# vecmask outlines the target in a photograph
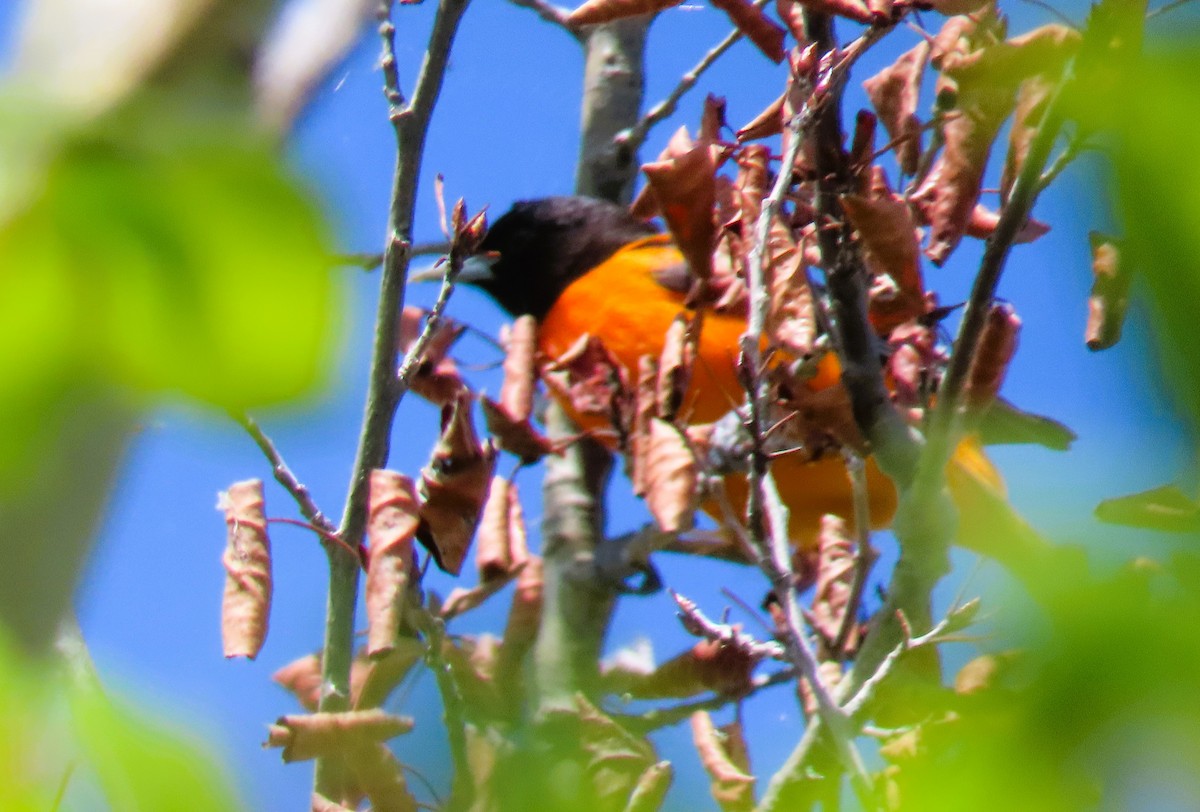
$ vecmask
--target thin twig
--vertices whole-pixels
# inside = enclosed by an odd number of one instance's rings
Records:
[[[739,28],[733,28],[727,36],[706,52],[696,65],[682,75],[679,82],[662,101],[650,108],[634,126],[620,134],[618,138],[631,152],[639,149],[653,127],[674,114],[680,101],[696,84],[701,76],[727,51],[744,36]],[[754,5],[759,8],[764,7],[769,0],[755,0]]]
[[[349,553],[353,555],[359,555],[356,551],[336,536],[336,533],[326,531],[308,522],[282,517],[275,517],[264,520],[269,524],[286,524],[308,530],[317,534],[324,541],[342,546]]]
[[[471,779],[472,771],[467,752],[465,704],[443,653],[445,639],[445,627],[442,621],[432,615],[422,607],[422,611],[415,614],[414,620],[427,639],[426,664],[435,677],[443,709],[443,718],[454,768],[449,808],[466,809],[471,807],[474,791]]]
[[[871,699],[875,691],[889,675],[892,668],[901,655],[908,651],[941,641],[940,634],[951,624],[951,617],[947,616],[928,632],[916,638],[905,637],[884,659],[875,670],[857,689],[852,697],[842,705],[846,714],[852,717],[857,716]]]
[[[333,538],[341,542],[334,525],[317,506],[308,488],[301,483],[286,463],[274,443],[262,430],[258,423],[245,412],[229,411],[230,415],[250,436],[272,465],[273,474],[276,481],[288,491],[296,502],[302,514],[325,541],[331,542]]]
[[[929,421],[928,440],[921,462],[922,475],[939,481],[950,451],[959,417],[960,399],[972,360],[1009,253],[1019,230],[1028,218],[1041,187],[1042,172],[1063,123],[1061,106],[1062,92],[1072,73],[1072,63],[1068,63],[1053,95],[1048,103],[1019,175],[1001,214],[997,227],[988,239],[958,333],[950,363],[938,394],[938,399]]]
[[[464,260],[460,251],[452,247],[438,294],[434,304],[428,313],[426,322],[421,332],[408,351],[397,374],[397,388],[401,395],[408,390],[413,377],[423,362],[425,353],[433,339],[443,318],[448,301],[455,288]]]
[[[578,27],[568,21],[569,10],[544,0],[509,0],[513,5],[533,11],[543,20],[562,28],[578,40],[582,36]]]
[[[840,659],[846,657],[845,648],[851,632],[857,623],[858,612],[870,571],[876,558],[876,553],[870,542],[870,513],[868,485],[863,458],[847,446],[843,451],[847,472],[851,482],[856,530],[856,548],[854,570],[850,593],[845,608],[845,613],[832,646],[833,654]]]
[[[786,668],[767,675],[755,678],[748,693],[740,694],[718,694],[702,699],[685,702],[675,705],[653,709],[640,714],[625,714],[611,713],[613,719],[632,732],[642,735],[678,724],[688,719],[697,711],[714,711],[747,698],[761,690],[794,681],[797,677],[797,672],[791,668]]]
[[[748,428],[754,445],[748,479],[747,522],[751,545],[759,551],[759,563],[771,582],[782,609],[784,643],[792,663],[808,683],[817,705],[817,716],[829,731],[832,742],[860,800],[869,808],[873,792],[871,779],[853,740],[848,718],[841,712],[820,675],[815,654],[804,632],[789,561],[786,511],[770,473],[762,439],[763,417],[767,412],[767,392],[762,383],[761,337],[765,334],[771,297],[765,281],[770,229],[778,215],[784,197],[792,184],[795,162],[810,125],[829,99],[836,97],[852,63],[865,49],[872,35],[870,31],[859,40],[860,46],[847,48],[846,55],[820,77],[803,108],[787,123],[791,136],[775,183],[761,210],[748,262],[748,283],[750,306],[747,330],[740,344],[747,368],[744,375],[749,401]]]

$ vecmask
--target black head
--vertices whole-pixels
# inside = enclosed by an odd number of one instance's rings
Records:
[[[624,207],[600,199],[565,196],[518,202],[492,225],[481,245],[479,253],[464,270],[463,280],[484,290],[512,315],[531,314],[541,321],[568,285],[605,260],[626,244],[656,233],[654,227],[631,216]],[[484,259],[490,252],[499,255],[493,260]]]

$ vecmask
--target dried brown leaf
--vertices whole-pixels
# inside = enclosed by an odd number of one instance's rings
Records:
[[[692,320],[684,313],[680,313],[672,322],[664,339],[664,348],[657,364],[658,374],[656,389],[657,414],[667,421],[674,420],[683,402],[684,395],[690,385],[703,314],[699,314]]]
[[[990,309],[971,362],[963,392],[964,401],[973,408],[981,408],[989,406],[997,396],[1007,372],[1009,364],[1016,350],[1021,321],[1012,306],[1006,303],[994,303]]]
[[[836,640],[845,618],[851,593],[855,567],[854,543],[850,537],[845,521],[830,513],[822,517],[818,543],[818,566],[815,592],[812,604],[811,626],[827,643]]]
[[[370,803],[370,808],[376,812],[416,812],[420,807],[407,787],[402,766],[390,749],[382,742],[368,742],[351,747],[345,761]]]
[[[989,209],[978,203],[972,211],[966,227],[966,235],[984,240],[991,236],[999,222],[1000,212]],[[1029,243],[1047,234],[1051,230],[1049,225],[1031,217],[1030,216],[1020,228],[1014,238],[1014,243],[1018,244]]]
[[[578,723],[580,744],[587,759],[587,772],[603,808],[620,808],[633,791],[643,773],[658,761],[652,746],[647,741],[632,734],[611,718],[591,704],[582,694],[575,694],[576,707],[573,711],[565,710],[559,712],[574,716]]]
[[[869,312],[872,324],[879,333],[885,335],[898,325],[924,314],[926,310],[924,283],[920,268],[920,251],[915,220],[907,203],[898,195],[886,191],[872,196],[844,195],[841,200],[845,214],[858,233],[864,247],[867,266],[876,279],[885,276],[894,283],[894,287],[872,288]]]
[[[255,658],[262,648],[267,634],[272,590],[271,552],[264,511],[263,483],[260,478],[233,483],[220,497],[219,505],[224,511],[227,528],[226,547],[222,559],[226,572],[222,611],[222,633],[224,656]]]
[[[624,808],[624,812],[657,812],[662,806],[673,779],[673,769],[670,762],[664,760],[651,765],[640,777]]]
[[[767,326],[773,342],[798,358],[803,357],[812,352],[816,338],[816,319],[812,291],[809,285],[804,258],[804,252],[794,246],[773,255],[768,283],[771,297]],[[778,231],[786,235],[786,228],[772,228],[772,236]]]
[[[646,492],[646,453],[649,447],[650,420],[657,415],[657,382],[659,377],[657,360],[647,355],[639,359],[638,376],[636,385],[634,415],[630,432],[630,477],[634,493],[640,497],[644,497]]]
[[[534,316],[526,315],[517,318],[502,340],[506,350],[506,355],[503,366],[504,376],[499,402],[509,417],[516,421],[526,420],[532,415],[534,385],[536,377],[535,362],[537,347],[537,324]]]
[[[531,555],[518,575],[497,662],[497,673],[516,673],[524,656],[533,644],[540,627],[544,587],[543,563],[540,556]]]
[[[703,281],[712,275],[712,254],[715,243],[714,213],[716,193],[715,178],[716,165],[711,144],[701,141],[684,154],[668,160],[643,165],[642,169],[672,236],[693,274]]]
[[[426,651],[424,642],[414,637],[401,637],[387,655],[374,658],[364,657],[361,652],[352,663],[351,676],[351,699],[354,710],[363,710],[381,706],[415,665],[423,660]]]
[[[376,469],[370,472],[367,531],[368,565],[365,593],[368,627],[367,651],[371,657],[389,653],[398,640],[408,596],[408,587],[413,565],[413,543],[420,519],[416,492],[412,479],[395,471]]]
[[[299,658],[278,669],[270,679],[295,696],[305,710],[315,711],[319,703],[322,680],[321,671],[322,666],[320,655],[310,654]]]
[[[678,5],[683,0],[587,0],[570,13],[567,18],[568,24],[575,26],[600,24],[629,17],[658,12]]]
[[[892,141],[896,141],[896,158],[903,172],[910,175],[916,172],[921,150],[921,126],[916,114],[923,74],[932,48],[927,40],[922,40],[914,47],[900,56],[895,62],[863,82],[863,86],[886,129]]]
[[[753,119],[736,132],[736,138],[739,143],[761,139],[777,135],[783,131],[783,114],[787,91],[784,92]]]
[[[452,405],[444,408],[442,432],[427,465],[423,470],[420,488],[423,499],[418,537],[430,550],[440,568],[454,576],[459,573],[474,534],[495,462],[495,449],[489,444],[481,444],[476,436],[470,414],[470,396],[459,396]]]
[[[355,810],[331,800],[319,793],[314,792],[311,797],[311,812],[355,812]]]
[[[928,176],[910,199],[931,227],[930,241],[925,253],[935,265],[942,265],[960,241],[967,228],[979,199],[981,183],[993,142],[1001,126],[1014,104],[1013,93],[993,90],[970,90],[961,87],[956,109],[946,116],[943,126],[944,147]]]
[[[1089,235],[1092,257],[1093,283],[1088,304],[1089,311],[1085,337],[1088,348],[1094,351],[1110,348],[1119,340],[1128,303],[1131,275],[1121,260],[1121,249],[1116,239],[1092,231]]]
[[[769,59],[777,64],[781,63],[785,55],[784,46],[785,30],[764,16],[762,10],[747,0],[712,0],[712,5],[724,11],[736,27],[762,51]]]
[[[367,743],[383,742],[412,730],[413,722],[410,718],[395,716],[376,708],[371,710],[282,716],[270,727],[265,747],[283,747],[282,759],[287,763],[312,759],[324,755],[340,753]]]
[[[1058,23],[1044,25],[1013,38],[1000,42],[989,42],[969,52],[958,51],[950,53],[942,60],[941,70],[961,85],[1000,88],[1013,93],[1023,81],[1038,74],[1059,75],[1068,59],[1077,53],[1082,42],[1082,35],[1078,30]]]
[[[476,564],[480,581],[485,582],[505,578],[512,570],[510,535],[510,514],[513,502],[510,496],[511,484],[507,478],[494,475],[487,495],[478,531],[478,542],[476,548]]]
[[[426,348],[424,357],[413,376],[410,384],[412,391],[424,399],[439,406],[444,406],[452,402],[466,387],[454,361],[448,355],[449,350],[465,330],[465,326],[448,319],[442,319]],[[406,355],[423,330],[427,314],[422,308],[406,305],[400,316],[399,339],[399,350]]]
[[[691,726],[693,741],[705,769],[711,779],[711,790],[714,798],[725,812],[741,812],[752,809],[754,805],[754,776],[745,772],[731,759],[726,747],[726,737],[713,723],[710,715],[705,711],[699,711],[691,716]]]
[[[495,439],[500,449],[508,452],[519,458],[524,465],[532,465],[548,454],[562,452],[559,448],[536,428],[528,418],[514,420],[502,405],[485,397],[480,397],[479,401],[488,431]]]
[[[646,501],[661,530],[668,533],[678,532],[691,526],[696,505],[696,488],[698,476],[698,463],[685,437],[675,426],[658,418],[651,419],[645,462]]]
[[[1008,148],[1000,184],[1002,202],[1006,203],[1024,162],[1056,83],[1057,77],[1038,74],[1021,83],[1017,93],[1016,103],[1011,125]]]
[[[566,402],[577,415],[601,417],[620,433],[625,431],[632,408],[632,397],[628,387],[627,374],[622,364],[607,348],[599,338],[589,334],[580,337],[568,350],[545,366],[541,378],[560,402]]]

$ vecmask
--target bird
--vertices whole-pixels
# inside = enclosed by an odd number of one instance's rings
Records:
[[[558,358],[587,334],[599,338],[608,350],[632,375],[642,356],[660,357],[670,324],[687,309],[688,264],[670,236],[630,214],[626,208],[604,200],[577,196],[562,196],[519,201],[491,225],[476,254],[464,262],[458,280],[484,291],[512,317],[531,315],[538,321],[538,351],[548,358]],[[789,510],[789,537],[799,546],[813,547],[822,516],[830,512],[845,518],[853,529],[853,493],[842,456],[835,453],[813,458],[788,453],[775,458],[772,469],[782,499]],[[681,412],[691,424],[710,423],[729,413],[740,403],[744,390],[736,369],[740,340],[747,327],[743,316],[708,310],[704,316],[690,385],[683,396]],[[872,527],[887,526],[896,508],[896,491],[890,479],[868,458],[866,469]],[[835,353],[827,353],[808,387],[830,387],[840,379]],[[730,503],[744,506],[747,490],[744,477],[726,477]],[[597,419],[575,414],[564,404],[584,429],[598,429]],[[701,506],[721,521],[719,506],[709,501]]]

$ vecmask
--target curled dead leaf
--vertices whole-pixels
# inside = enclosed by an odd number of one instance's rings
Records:
[[[321,671],[322,666],[320,655],[310,654],[299,658],[280,668],[270,678],[298,699],[304,709],[311,712],[315,711],[319,703],[322,680]]]
[[[581,416],[600,417],[624,438],[632,408],[632,396],[629,390],[626,370],[599,338],[589,334],[580,337],[568,350],[545,366],[541,376],[547,387],[560,402],[568,404],[571,410]]]
[[[534,382],[536,378],[535,363],[537,347],[537,320],[529,314],[519,317],[501,338],[506,350],[506,354],[503,366],[504,376],[499,402],[509,417],[516,421],[526,420],[532,415]]]
[[[811,624],[816,632],[829,644],[836,640],[844,623],[850,600],[855,569],[855,546],[849,534],[845,521],[831,513],[822,516],[818,542],[818,562],[815,593],[812,601]],[[840,656],[840,652],[832,652],[835,657]],[[851,646],[853,641],[846,641]]]
[[[235,482],[221,496],[219,505],[224,510],[227,529],[226,546],[222,559],[226,572],[222,611],[222,633],[224,656],[255,658],[262,648],[267,633],[272,592],[271,551],[264,510],[263,484],[261,478]]]
[[[753,119],[736,132],[736,138],[739,143],[761,139],[777,135],[782,132],[783,128],[784,103],[787,95],[786,91],[784,92]]]
[[[266,747],[283,747],[282,759],[287,763],[306,760],[329,754],[344,753],[349,749],[368,743],[383,742],[412,730],[413,722],[410,718],[391,715],[376,707],[370,710],[283,716],[269,727]]]
[[[1016,349],[1021,320],[1011,305],[1002,302],[993,304],[989,312],[970,365],[963,393],[964,401],[973,408],[984,408],[992,403],[998,394]]]
[[[422,471],[420,489],[423,499],[417,536],[433,555],[440,568],[453,575],[459,574],[476,528],[495,462],[495,450],[491,444],[481,444],[476,436],[470,414],[471,397],[462,394],[450,406],[443,408],[443,425],[441,434],[428,463]]]
[[[408,588],[413,566],[413,543],[420,520],[418,500],[412,479],[395,471],[376,469],[370,472],[367,528],[368,562],[365,596],[368,626],[367,651],[369,656],[381,656],[391,651],[398,641],[408,596]]]
[[[910,175],[916,172],[921,150],[921,124],[916,115],[922,78],[931,50],[930,42],[922,40],[914,47],[900,56],[895,62],[863,82],[863,86],[895,146],[897,160],[903,172]]]
[[[926,310],[924,283],[920,268],[920,250],[917,235],[917,227],[908,204],[899,196],[884,188],[869,196],[857,195],[843,195],[841,201],[846,217],[858,233],[863,244],[866,264],[876,280],[886,276],[895,287],[872,287],[869,312],[872,324],[879,333],[885,335],[898,325],[924,314]]]
[[[690,385],[700,331],[704,314],[698,313],[692,320],[684,313],[680,313],[672,322],[665,337],[663,350],[657,365],[658,372],[656,391],[657,414],[667,421],[674,420],[683,404],[684,394]]]
[[[1089,310],[1085,336],[1086,343],[1089,349],[1095,351],[1109,348],[1119,341],[1128,304],[1131,274],[1121,261],[1121,251],[1118,242],[1112,238],[1093,231],[1089,236],[1092,255],[1093,284],[1088,303]]]
[[[692,272],[698,279],[705,280],[712,275],[712,254],[715,243],[714,213],[716,193],[715,188],[716,162],[713,155],[714,146],[701,140],[685,153],[670,159],[643,165],[642,170],[674,240]]]
[[[345,761],[361,789],[370,801],[370,809],[380,812],[417,812],[421,807],[408,789],[405,779],[403,767],[389,747],[381,742],[367,742],[351,747],[347,753]]]
[[[476,564],[480,581],[485,582],[503,578],[509,574],[513,566],[510,538],[510,515],[513,505],[511,492],[514,487],[506,477],[494,476],[487,495],[478,531],[478,542],[476,548]]]
[[[502,405],[483,396],[479,399],[488,432],[496,441],[500,449],[508,452],[519,458],[523,465],[532,465],[549,453],[561,453],[560,449],[539,431],[528,418],[514,420]]]
[[[712,0],[712,5],[724,11],[735,26],[771,60],[777,64],[781,63],[785,57],[784,44],[785,30],[765,16],[760,8],[747,0]]]
[[[454,361],[448,354],[451,347],[462,336],[466,326],[449,319],[441,319],[426,348],[424,356],[410,382],[411,390],[424,399],[439,406],[444,406],[453,401],[466,387]],[[400,314],[399,339],[399,350],[406,356],[423,330],[427,314],[422,308],[407,305]]]
[[[755,777],[734,760],[733,754],[743,748],[731,742],[731,736],[714,725],[710,714],[706,711],[699,711],[691,716],[692,739],[702,763],[711,780],[711,792],[720,807],[728,812],[742,812],[753,808]]]
[[[993,233],[999,222],[1000,212],[989,209],[979,203],[972,211],[966,227],[965,233],[969,236],[981,239],[987,239]],[[1032,242],[1050,232],[1050,225],[1030,217],[1025,222],[1020,228],[1014,238],[1014,243],[1021,244]]]
[[[657,400],[658,363],[652,356],[639,357],[638,375],[635,392],[634,416],[631,426],[629,443],[630,447],[630,477],[634,493],[640,497],[644,497],[646,492],[646,452],[649,446],[650,420],[657,415]]]
[[[696,491],[698,476],[698,462],[684,435],[673,425],[658,418],[651,418],[645,460],[646,501],[661,530],[668,533],[678,532],[691,527],[697,502]]]

